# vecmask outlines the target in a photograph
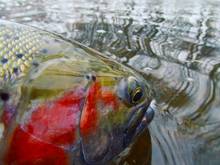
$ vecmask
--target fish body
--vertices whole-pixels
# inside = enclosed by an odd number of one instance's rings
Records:
[[[154,112],[149,106],[151,99],[151,91],[149,85],[139,75],[128,68],[116,62],[111,60],[99,53],[74,41],[69,41],[55,34],[27,26],[4,21],[0,21],[0,96],[1,100],[0,123],[1,127],[0,146],[2,149],[0,152],[0,164],[40,164],[44,165],[49,164],[55,165],[76,164],[100,164],[107,163],[131,144],[134,139],[145,129],[152,119]]]

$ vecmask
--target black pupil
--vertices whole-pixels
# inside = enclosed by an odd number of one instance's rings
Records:
[[[136,102],[140,100],[142,96],[143,95],[141,91],[139,91],[136,93],[135,94],[133,98],[133,101]]]

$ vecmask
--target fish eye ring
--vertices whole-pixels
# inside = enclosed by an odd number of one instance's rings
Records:
[[[136,103],[140,101],[143,95],[142,88],[141,87],[137,87],[132,93],[131,95],[131,99],[132,103]]]
[[[120,99],[126,103],[130,105],[134,105],[137,104],[142,101],[145,94],[145,92],[144,85],[134,77],[133,76],[129,76],[131,77],[123,78],[119,83],[117,89],[117,94]]]

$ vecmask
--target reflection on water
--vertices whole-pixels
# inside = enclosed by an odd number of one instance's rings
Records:
[[[8,19],[39,27],[49,31],[53,31],[80,42],[102,52],[111,57],[137,70],[153,85],[155,97],[157,113],[155,118],[150,127],[150,132],[152,139],[152,164],[219,164],[220,144],[220,56],[220,2],[215,0],[211,2],[199,0],[191,1],[187,0],[183,2],[172,0],[165,1],[159,0],[143,1],[145,0],[110,0],[112,1],[96,0],[92,1],[84,0],[0,0],[0,19]],[[140,160],[143,160],[144,156],[140,155]]]

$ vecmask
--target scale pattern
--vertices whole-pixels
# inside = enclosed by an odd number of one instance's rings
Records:
[[[33,57],[39,54],[39,50],[41,45],[40,38],[41,34],[34,30],[25,26],[7,25],[0,23],[0,79],[3,80],[10,80],[26,72],[30,65],[33,59]]]

